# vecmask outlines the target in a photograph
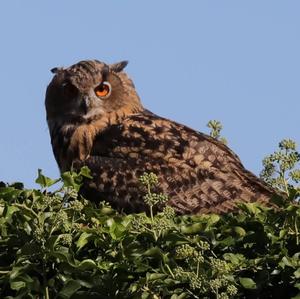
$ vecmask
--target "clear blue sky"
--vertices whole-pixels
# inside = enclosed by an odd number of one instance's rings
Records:
[[[0,124],[0,179],[7,182],[22,181],[29,187],[33,187],[38,168],[42,168],[48,176],[57,177],[59,173],[53,156],[45,117],[44,100],[45,89],[52,76],[49,70],[56,66],[67,66],[83,59],[98,59],[110,63],[125,59],[130,61],[127,71],[133,79],[143,102],[147,108],[158,114],[188,125],[198,130],[207,132],[206,123],[211,119],[220,120],[224,126],[223,135],[228,139],[230,147],[238,154],[246,167],[257,174],[261,169],[261,161],[264,156],[274,151],[281,139],[288,137],[300,144],[300,1],[253,0],[249,1],[191,1],[160,0],[144,1],[105,1],[93,0],[85,1],[63,0],[40,1],[9,0],[0,2],[1,64],[0,71],[1,93]]]

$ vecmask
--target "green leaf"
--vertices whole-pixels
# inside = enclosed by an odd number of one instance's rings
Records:
[[[294,268],[298,265],[298,260],[297,258],[284,256],[280,262],[279,265],[283,268],[287,267],[286,266]]]
[[[80,249],[84,247],[89,241],[93,235],[94,234],[83,232],[80,236],[77,242],[76,243],[77,248]]]
[[[26,283],[23,281],[13,281],[10,283],[11,289],[18,291],[21,289],[26,287]]]
[[[4,210],[4,213],[3,214],[6,220],[10,219],[12,215],[16,212],[20,210],[18,207],[14,206],[6,206]]]
[[[61,180],[59,179],[54,180],[48,177],[43,175],[41,169],[38,169],[38,176],[36,180],[34,181],[38,184],[43,188],[49,187],[53,185],[59,181]]]
[[[281,239],[285,237],[288,233],[289,232],[285,229],[281,229],[283,230],[280,230],[279,234],[279,238]]]
[[[86,166],[83,166],[81,169],[79,174],[84,177],[92,179],[93,178],[91,174],[91,170]]]
[[[22,267],[13,267],[12,271],[10,273],[10,279],[13,280],[15,279],[23,272],[24,268]]]
[[[241,227],[240,226],[236,226],[233,228],[235,233],[241,237],[245,236],[246,235],[246,231]]]
[[[88,259],[84,260],[77,265],[76,268],[83,271],[85,270],[96,269],[97,267],[96,262],[91,259]]]
[[[121,238],[125,235],[126,229],[126,227],[125,227],[120,219],[109,219],[109,221],[107,222],[109,226],[109,232],[112,238],[112,239],[116,240],[123,239]]]
[[[76,267],[75,260],[73,254],[68,250],[70,249],[62,246],[60,246],[55,250],[51,251],[51,255],[56,258],[58,263],[65,262],[72,266],[72,267]]]
[[[227,246],[225,247],[230,246],[231,246],[235,244],[236,243],[236,239],[235,239],[231,236],[228,237],[224,239],[219,241],[219,245],[220,244],[223,246]]]
[[[179,295],[175,294],[172,295],[170,299],[182,299],[189,298],[189,297],[188,293],[184,292],[180,294]]]
[[[220,216],[216,214],[212,214],[208,215],[205,216],[208,216],[208,226],[212,226],[217,223],[220,219]]]
[[[300,268],[298,268],[294,273],[294,275],[297,279],[300,278]]]
[[[80,289],[81,287],[80,283],[78,281],[74,280],[70,280],[64,285],[63,289],[59,292],[59,297],[67,299],[71,297],[72,295],[76,293],[76,291]]]
[[[167,232],[167,233],[162,236],[161,241],[166,243],[169,246],[174,246],[174,247],[179,245],[186,244],[188,241],[187,237],[181,234],[177,231],[176,232],[170,231]]]
[[[10,185],[10,186],[14,188],[19,190],[23,190],[24,188],[24,184],[21,182],[15,182]]]
[[[145,251],[143,255],[145,256],[154,257],[158,258],[163,257],[163,252],[157,247],[153,247]]]
[[[148,292],[143,292],[141,298],[142,299],[146,299],[151,298],[150,295],[150,293]]]
[[[226,261],[230,261],[231,263],[235,265],[239,265],[245,262],[246,259],[244,255],[240,254],[227,253],[226,252],[223,256]]]
[[[203,231],[204,229],[204,225],[201,223],[193,223],[195,224],[188,225],[184,225],[179,228],[181,228],[181,232],[184,234],[195,234]]]
[[[250,278],[244,277],[240,277],[239,280],[242,286],[246,289],[256,289],[256,283]]]
[[[251,215],[255,215],[260,213],[261,211],[258,206],[260,206],[256,203],[239,203],[238,205],[243,211],[247,212]]]
[[[147,273],[147,279],[148,281],[152,281],[160,279],[163,279],[167,277],[168,276],[167,274],[159,273]]]
[[[77,191],[79,191],[82,181],[82,177],[76,173],[74,172],[66,172],[62,174],[61,173],[61,177],[63,181],[64,187],[71,187],[75,189]]]
[[[16,189],[13,187],[0,187],[0,200],[1,198],[8,202],[12,202],[12,201],[16,200],[23,191],[21,190]]]

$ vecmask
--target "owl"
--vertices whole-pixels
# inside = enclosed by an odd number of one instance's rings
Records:
[[[148,211],[144,202],[145,190],[138,180],[142,174],[151,172],[157,175],[159,180],[155,190],[168,196],[167,204],[173,207],[178,214],[217,213],[226,213],[236,209],[236,204],[240,202],[260,202],[268,205],[274,191],[256,176],[244,168],[239,159],[226,145],[206,135],[181,124],[159,116],[146,109],[142,104],[132,81],[124,71],[128,61],[109,64],[95,60],[85,60],[66,68],[53,68],[54,77],[47,88],[45,102],[48,126],[54,155],[61,172],[88,166],[93,178],[85,180],[80,192],[90,201],[97,202],[104,200],[108,202],[115,208],[126,213]]]

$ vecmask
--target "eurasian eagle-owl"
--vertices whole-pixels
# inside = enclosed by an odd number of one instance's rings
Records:
[[[138,178],[145,172],[152,172],[158,175],[159,181],[158,190],[168,196],[168,203],[180,214],[214,212],[219,213],[234,210],[238,201],[249,202],[257,201],[268,203],[274,191],[258,178],[244,168],[239,159],[226,145],[202,133],[152,113],[144,108],[131,80],[123,70],[128,63],[124,61],[109,65],[96,60],[82,61],[67,68],[56,68],[51,71],[55,74],[47,89],[45,104],[53,151],[61,172],[87,165],[91,170],[93,179],[85,181],[81,191],[91,201],[107,200],[113,207],[126,212],[139,212],[147,209],[143,199],[144,193]]]

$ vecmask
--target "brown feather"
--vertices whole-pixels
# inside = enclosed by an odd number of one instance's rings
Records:
[[[46,97],[47,118],[50,130],[53,151],[61,171],[69,170],[72,166],[77,168],[87,165],[92,171],[93,179],[85,182],[82,191],[88,199],[94,201],[107,200],[116,208],[128,212],[137,212],[146,210],[143,198],[145,192],[139,182],[139,177],[145,172],[153,172],[159,176],[159,184],[156,191],[164,193],[170,198],[168,202],[179,214],[212,212],[219,213],[235,210],[237,202],[261,202],[268,205],[274,191],[253,174],[245,169],[236,155],[224,144],[202,133],[197,132],[185,126],[158,116],[144,109],[141,104],[132,82],[122,70],[125,64],[120,66],[117,74],[114,69],[107,72],[109,66],[98,61],[84,61],[57,73],[48,87]],[[111,97],[98,101],[93,94],[94,87],[104,80],[109,82],[112,87]],[[64,91],[65,81],[74,85],[78,92],[74,98],[67,97]],[[91,106],[81,110],[82,103],[87,96]]]

